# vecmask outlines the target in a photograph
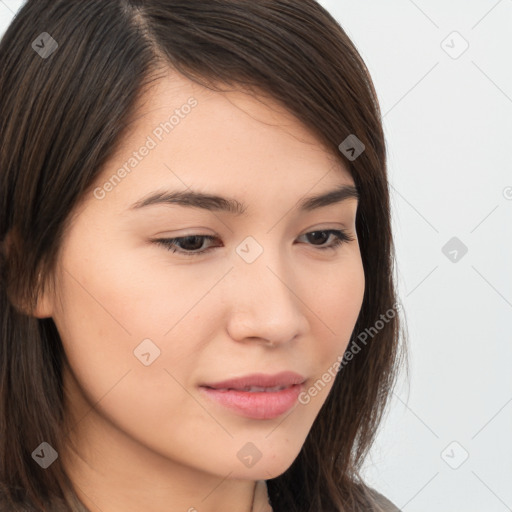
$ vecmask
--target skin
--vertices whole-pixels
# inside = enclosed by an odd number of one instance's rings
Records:
[[[272,374],[289,369],[308,377],[304,387],[309,388],[345,350],[362,305],[365,282],[355,223],[358,202],[354,198],[303,214],[293,208],[305,196],[324,192],[343,184],[355,185],[350,174],[304,125],[267,97],[266,104],[239,89],[225,93],[212,92],[171,71],[146,94],[141,113],[113,158],[105,166],[95,185],[102,186],[172,111],[194,97],[199,104],[118,184],[100,200],[89,193],[73,214],[73,220],[61,246],[54,287],[40,298],[34,317],[52,317],[61,336],[69,364],[64,370],[64,385],[70,430],[68,435],[79,451],[79,456],[68,450],[59,454],[85,504],[94,512],[149,511],[250,512],[256,482],[282,475],[297,456],[331,388],[333,380],[306,405],[299,404],[275,420],[248,419],[207,399],[199,390],[198,385],[259,372]],[[182,190],[187,187],[234,198],[248,206],[246,217],[173,205],[156,205],[128,212],[131,205],[156,189]],[[192,235],[216,235],[217,240],[182,244],[181,248],[214,249],[194,258],[172,252],[151,240]],[[305,234],[324,229],[345,229],[355,240],[324,251],[317,247],[333,244],[334,236],[315,239]],[[134,356],[134,349],[147,337],[161,350],[160,356],[147,367]],[[264,252],[250,265],[235,250],[247,236],[253,236]],[[236,454],[249,441],[258,447],[262,457],[252,468],[243,465]]]

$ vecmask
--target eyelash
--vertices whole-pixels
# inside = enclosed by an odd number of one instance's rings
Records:
[[[175,244],[188,238],[200,238],[212,241],[218,239],[215,236],[194,234],[181,237],[166,239],[157,239],[152,241],[163,246],[170,251],[174,253],[178,253],[188,257],[198,256],[209,252],[215,248],[214,246],[203,250],[194,252],[181,250],[176,248]],[[344,230],[325,229],[323,230],[317,230],[306,233],[300,236],[305,236],[314,233],[326,233],[335,235],[336,237],[335,241],[329,245],[325,246],[313,246],[324,252],[329,249],[335,249],[344,244],[356,240]]]

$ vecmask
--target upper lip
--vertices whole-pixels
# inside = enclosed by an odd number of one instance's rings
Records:
[[[203,384],[202,386],[217,389],[242,389],[253,386],[262,387],[278,387],[276,386],[288,387],[297,384],[301,384],[307,379],[298,373],[288,371],[285,371],[272,375],[260,373],[248,375],[241,377],[227,380],[220,382]]]

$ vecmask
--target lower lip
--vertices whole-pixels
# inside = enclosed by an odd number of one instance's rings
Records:
[[[199,388],[204,392],[213,400],[245,417],[263,420],[276,418],[283,414],[292,408],[296,402],[303,386],[301,384],[297,384],[279,391],[269,392],[253,392],[232,390],[222,391],[205,387]]]

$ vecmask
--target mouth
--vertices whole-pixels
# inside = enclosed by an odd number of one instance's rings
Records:
[[[200,391],[212,402],[241,416],[252,419],[265,420],[277,418],[291,409],[296,403],[299,395],[304,388],[305,377],[293,372],[283,372],[273,375],[255,374],[213,384],[204,384],[200,386]]]
[[[241,377],[230,379],[215,383],[207,383],[201,385],[213,389],[221,389],[253,392],[268,391],[272,392],[305,382],[306,378],[296,372],[288,371],[283,371],[274,375],[261,373],[248,375]]]
[[[240,391],[252,393],[259,392],[277,392],[292,386],[277,386],[271,387],[251,386],[247,386],[243,388],[216,388],[207,386],[203,386],[209,389],[213,389],[220,392],[235,391]]]

